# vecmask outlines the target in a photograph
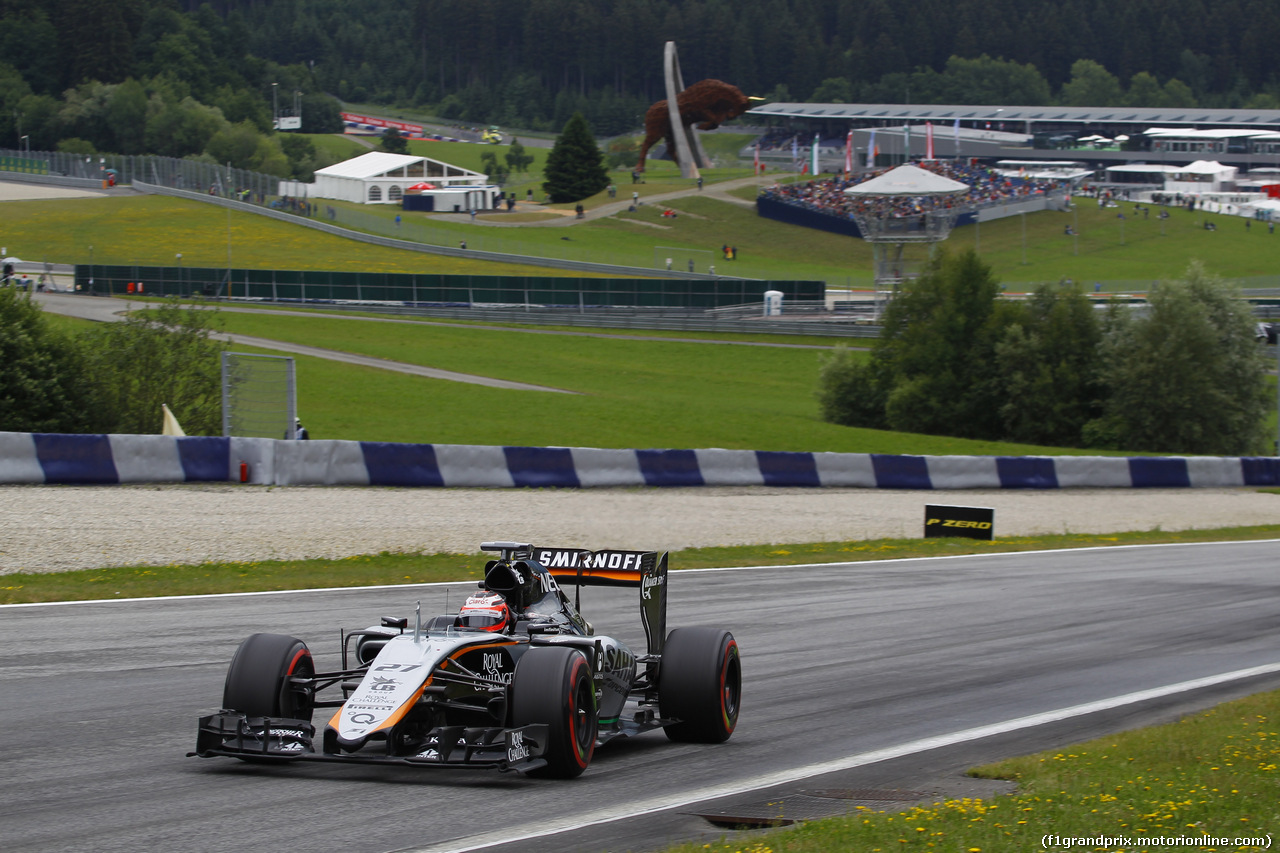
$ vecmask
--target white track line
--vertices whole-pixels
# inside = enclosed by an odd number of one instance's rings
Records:
[[[838,759],[775,772],[688,792],[656,797],[619,806],[551,820],[514,832],[497,831],[473,836],[438,845],[406,849],[401,853],[465,853],[496,845],[522,842],[564,832],[687,806],[703,801],[742,794],[776,785],[792,783],[819,775],[847,770],[940,748],[956,745],[1108,710],[1236,681],[1280,672],[1279,662],[1131,693],[918,740],[895,746]]]
[[[840,562],[784,564],[688,569],[673,570],[682,573],[714,573],[746,571],[813,569],[854,566],[862,567],[920,561],[955,560],[1098,551],[1111,551],[1142,548],[1188,547],[1239,544],[1280,543],[1280,539],[1266,540],[1248,540],[1137,544],[1037,550],[996,552]],[[439,587],[462,584],[471,585],[477,582],[473,580],[458,581],[259,591],[247,592],[63,601],[7,604],[0,604],[0,609],[91,605],[95,604],[152,602],[181,600],[186,601],[231,598],[343,592],[364,592],[377,590]]]

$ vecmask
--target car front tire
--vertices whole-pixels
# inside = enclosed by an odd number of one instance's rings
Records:
[[[573,778],[583,774],[594,754],[598,720],[594,683],[587,658],[577,649],[548,647],[531,649],[522,656],[517,664],[510,690],[512,726],[517,727],[533,724],[549,725],[548,743],[543,756],[547,763],[546,767],[531,771],[529,775],[557,778]]]
[[[314,661],[304,641],[286,635],[259,633],[250,636],[240,644],[229,666],[224,687],[223,709],[241,712],[248,717],[266,717],[311,720],[314,706],[314,698],[308,690],[302,690],[290,682],[291,677],[315,675]]]

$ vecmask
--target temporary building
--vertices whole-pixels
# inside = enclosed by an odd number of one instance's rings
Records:
[[[1164,190],[1168,192],[1177,192],[1195,194],[1234,190],[1237,171],[1236,167],[1226,166],[1216,161],[1199,160],[1168,172]]]
[[[463,211],[492,209],[502,195],[497,187],[490,184],[487,175],[426,157],[385,152],[370,152],[360,156],[316,171],[314,185],[306,188],[304,195],[311,198],[331,199],[368,204],[401,204],[407,191],[424,184],[432,185],[432,189],[416,189],[413,195],[432,200],[418,209]]]

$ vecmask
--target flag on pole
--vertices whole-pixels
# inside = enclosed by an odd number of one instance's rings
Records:
[[[867,168],[874,168],[878,154],[878,149],[875,142],[876,130],[873,128],[870,133],[868,145],[868,155]]]
[[[910,128],[909,124],[904,124],[904,162],[908,162],[911,156],[910,152],[911,146]]]
[[[760,170],[760,162],[759,143],[757,142],[754,149],[754,174],[759,174]]]
[[[182,437],[186,435],[176,418],[165,403],[162,403],[162,416],[163,418],[162,435]]]
[[[853,131],[851,130],[847,133],[846,142],[844,170],[847,174],[853,171],[852,149],[853,145]]]
[[[926,159],[931,160],[935,159],[934,154],[934,145],[933,128],[931,122],[926,122]]]
[[[816,176],[820,173],[819,160],[819,144],[820,140],[819,135],[815,133],[812,146],[811,155],[811,173]]]
[[[960,121],[958,117],[954,122],[954,131],[955,153],[957,160],[960,156]]]
[[[793,169],[798,171],[799,167],[798,144],[798,134],[793,137],[791,143],[791,150],[793,161]]]

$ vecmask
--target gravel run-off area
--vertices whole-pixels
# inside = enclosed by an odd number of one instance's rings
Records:
[[[1192,529],[1267,524],[1280,522],[1280,495],[1248,489],[1083,489],[1032,491],[938,491],[740,487],[588,489],[579,490],[409,489],[366,487],[273,487],[224,484],[133,486],[0,486],[0,573],[51,572],[109,566],[350,556],[384,551],[473,553],[482,541],[504,539],[570,547],[670,550],[688,547],[747,544],[782,544],[922,536],[926,504],[994,507],[996,536]]]

